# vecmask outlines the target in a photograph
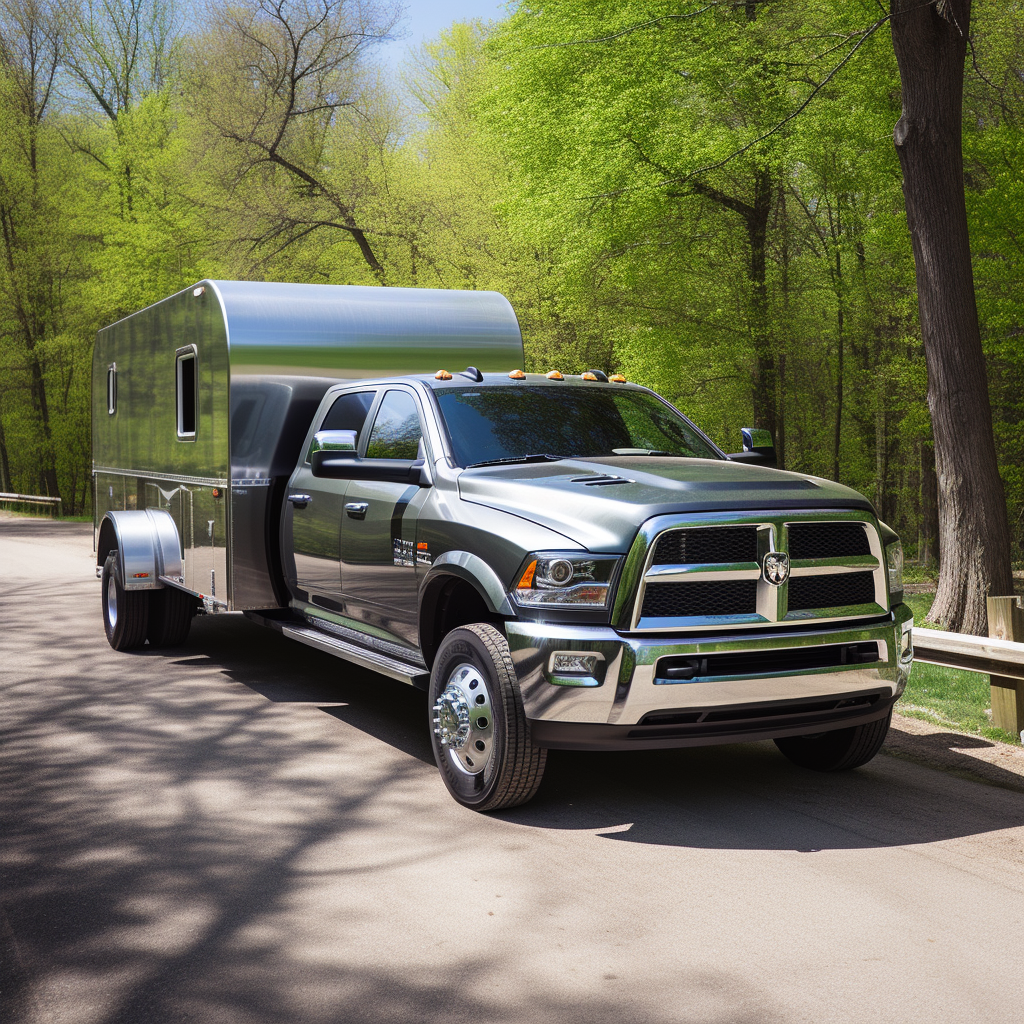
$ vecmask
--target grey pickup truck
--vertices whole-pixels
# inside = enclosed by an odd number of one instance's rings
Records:
[[[855,768],[877,754],[912,665],[911,612],[903,602],[902,545],[860,494],[830,481],[775,469],[770,435],[747,428],[742,452],[727,454],[656,393],[603,372],[526,374],[516,314],[498,293],[205,281],[100,331],[94,354],[95,545],[106,637],[116,650],[184,643],[194,613],[237,612],[304,644],[427,691],[428,725],[441,778],[456,801],[482,812],[525,803],[541,785],[547,749],[634,750],[769,739],[795,764],[821,772]]]

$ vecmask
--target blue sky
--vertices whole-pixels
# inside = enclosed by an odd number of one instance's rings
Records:
[[[410,48],[415,49],[423,41],[432,39],[454,22],[478,18],[485,21],[498,20],[506,16],[506,0],[405,0],[406,14],[399,28],[405,30],[405,37],[385,45],[378,54],[391,70],[395,72]]]

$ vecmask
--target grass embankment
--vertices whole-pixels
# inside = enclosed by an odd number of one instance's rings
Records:
[[[1020,737],[991,726],[990,684],[988,675],[915,662],[907,687],[895,708],[898,713],[931,722],[949,728],[1021,746]],[[925,626],[924,619],[934,599],[934,593],[907,595],[906,603],[913,609],[916,626]]]

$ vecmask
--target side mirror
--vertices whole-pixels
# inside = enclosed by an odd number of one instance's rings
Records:
[[[376,459],[359,459],[336,451],[320,450],[311,455],[312,476],[320,478],[366,480],[411,484],[417,486],[431,486],[432,482],[429,470],[424,460]]]
[[[743,451],[739,453],[728,454],[728,458],[733,461],[772,467],[777,465],[773,440],[770,431],[760,428],[746,427],[741,429],[741,433],[743,441]]]
[[[320,430],[315,433],[307,455],[307,461],[311,461],[314,454],[319,451],[346,452],[354,454],[356,450],[358,438],[357,432],[352,430]]]

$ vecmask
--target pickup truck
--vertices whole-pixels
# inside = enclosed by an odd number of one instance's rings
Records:
[[[726,454],[671,404],[650,390],[604,372],[525,374],[519,326],[507,301],[495,293],[206,281],[99,332],[94,359],[94,463],[97,563],[106,636],[116,650],[182,644],[194,614],[238,611],[285,636],[427,691],[428,726],[441,778],[456,801],[481,812],[523,804],[538,791],[548,749],[633,750],[770,739],[795,764],[821,772],[856,768],[877,754],[910,671],[912,614],[903,601],[901,542],[859,493],[831,481],[776,469],[767,432],[746,428],[742,453]]]

